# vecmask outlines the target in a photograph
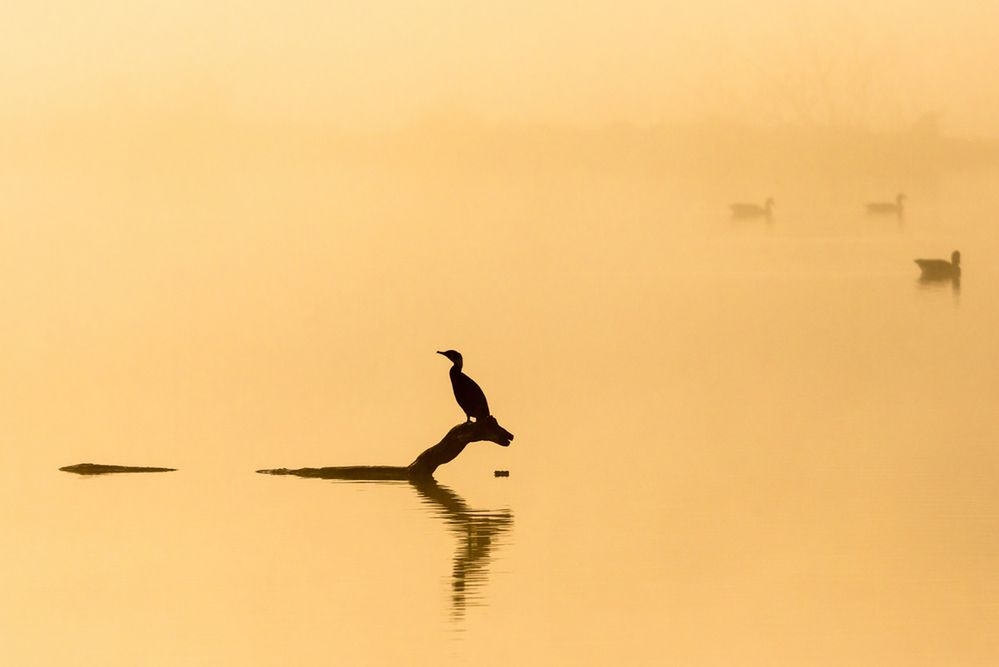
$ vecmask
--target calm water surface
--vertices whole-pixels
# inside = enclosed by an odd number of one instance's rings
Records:
[[[182,183],[167,191],[140,181],[123,195],[115,176],[57,182],[66,199],[42,205],[25,193],[8,205],[3,255],[6,288],[0,465],[0,586],[0,663],[11,665],[566,664],[797,665],[990,665],[999,662],[999,432],[995,416],[999,387],[999,237],[996,174],[946,175],[908,191],[911,210],[904,223],[863,217],[860,202],[895,185],[785,182],[774,223],[731,222],[724,215],[729,189],[591,174],[549,174],[545,180],[379,178],[369,174],[322,176],[305,169],[281,181],[269,172],[226,180],[207,202]],[[447,364],[434,350],[459,348],[501,423],[517,436],[509,449],[478,442],[437,474],[439,484],[352,483],[255,475],[263,467],[406,463],[461,419],[447,383]],[[913,257],[945,257],[959,247],[966,267],[962,286],[919,284]],[[55,469],[81,461],[179,467],[170,474],[81,478]]]

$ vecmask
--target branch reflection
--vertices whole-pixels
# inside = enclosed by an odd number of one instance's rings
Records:
[[[487,579],[493,548],[499,541],[500,537],[513,527],[513,514],[506,510],[471,510],[464,499],[449,488],[439,484],[432,478],[409,481],[420,495],[423,502],[434,511],[435,515],[442,519],[458,541],[453,562],[451,588],[451,614],[453,620],[460,620],[464,617],[467,607],[481,605],[483,600],[481,590]]]

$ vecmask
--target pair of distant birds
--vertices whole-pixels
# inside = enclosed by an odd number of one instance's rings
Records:
[[[771,220],[775,201],[769,196],[763,206],[753,203],[736,203],[729,205],[732,216],[736,218],[757,218],[764,217]],[[874,202],[866,204],[866,209],[869,214],[891,214],[902,216],[904,212],[904,202],[906,198],[906,194],[898,193],[894,202]]]
[[[470,422],[474,418],[476,422],[485,420],[490,417],[490,413],[487,400],[483,391],[475,381],[462,372],[463,364],[462,355],[457,351],[451,350],[437,352],[450,360],[452,364],[449,374],[455,398],[459,406],[466,413],[466,420]]]

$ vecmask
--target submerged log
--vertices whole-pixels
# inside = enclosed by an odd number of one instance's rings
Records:
[[[157,467],[133,466],[110,465],[104,464],[82,463],[63,467],[58,470],[83,475],[96,475],[114,473],[148,473],[177,471],[173,468]]]
[[[440,442],[424,451],[409,466],[349,466],[290,469],[285,468],[257,470],[261,474],[284,475],[329,479],[354,480],[412,480],[432,477],[438,467],[455,459],[469,443],[480,441],[488,441],[507,447],[515,436],[499,425],[495,418],[491,416],[480,421],[463,423],[454,427],[444,436]]]

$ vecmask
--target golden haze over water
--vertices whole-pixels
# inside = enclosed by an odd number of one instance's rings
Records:
[[[769,2],[758,3],[270,3],[209,7],[200,3],[21,3],[0,9],[0,220],[0,348],[0,528],[7,537],[0,559],[0,664],[483,664],[892,665],[993,664],[997,658],[996,340],[998,94],[991,72],[999,12],[989,4]],[[438,484],[352,483],[255,475],[260,468],[407,463],[462,419],[439,351],[455,348],[514,441],[508,448],[476,443],[437,473]],[[946,257],[962,251],[962,285],[919,283],[915,257]],[[56,468],[80,462],[177,467],[176,473],[79,478]],[[772,220],[731,220],[729,203],[776,201]],[[867,217],[865,203],[891,200],[905,192],[905,216]]]

